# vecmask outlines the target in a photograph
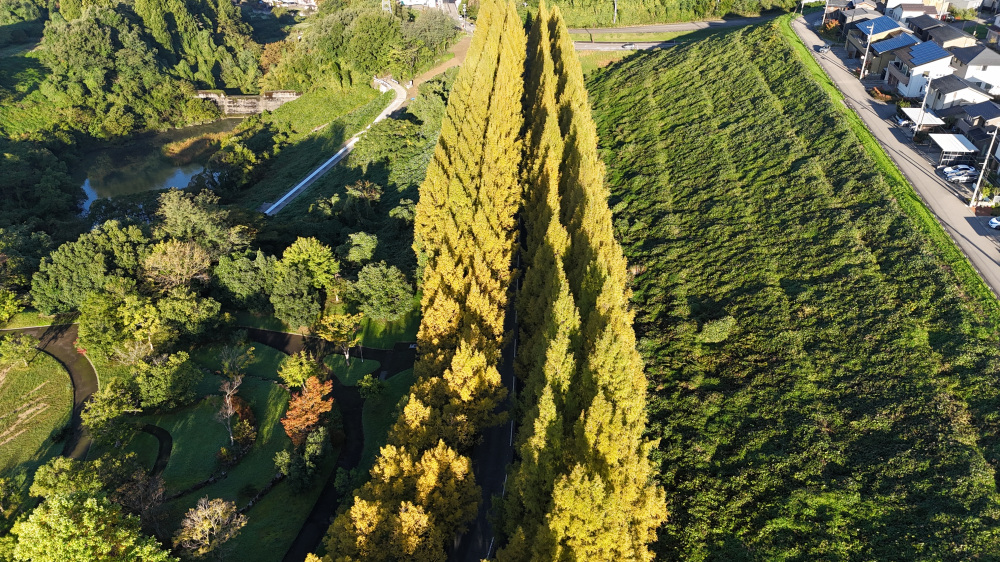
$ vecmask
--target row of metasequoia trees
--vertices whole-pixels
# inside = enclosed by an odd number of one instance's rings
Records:
[[[513,467],[500,529],[507,544],[497,555],[503,559],[650,560],[647,546],[664,516],[664,495],[654,486],[642,434],[645,424],[645,382],[632,328],[625,258],[613,236],[612,219],[581,69],[558,10],[541,9],[527,39],[512,3],[483,2],[475,36],[451,94],[440,138],[417,204],[416,246],[424,262],[422,319],[414,387],[371,472],[371,480],[355,492],[354,504],[334,520],[326,547],[332,560],[444,560],[446,543],[475,516],[480,498],[467,453],[481,429],[496,421],[495,409],[506,394],[498,372],[515,244],[515,213],[524,205],[526,271],[519,301],[523,337],[518,368],[525,382],[524,420],[518,442],[520,461]]]

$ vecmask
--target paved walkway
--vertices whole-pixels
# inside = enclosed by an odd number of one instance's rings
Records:
[[[413,98],[418,92],[419,86],[425,82],[443,73],[448,69],[459,66],[464,63],[472,38],[472,34],[467,34],[448,50],[456,55],[454,57],[436,66],[424,73],[414,79],[412,85],[408,88],[409,96],[404,103],[402,107],[406,107]]]
[[[914,146],[907,132],[895,126],[891,120],[895,112],[895,106],[872,99],[858,80],[849,72],[849,65],[857,66],[857,61],[846,61],[842,47],[834,47],[830,53],[820,54],[817,47],[825,42],[800,17],[792,22],[792,27],[810,50],[812,54],[845,97],[845,101],[861,118],[944,228],[972,263],[995,294],[1000,294],[1000,233],[987,227],[989,217],[975,217],[965,202],[971,197],[971,188],[949,184],[935,169],[936,158],[927,151]],[[813,26],[818,20],[820,14],[810,14],[805,17]]]
[[[341,161],[349,154],[360,137],[373,125],[388,117],[392,113],[400,108],[407,99],[406,90],[396,82],[389,82],[379,79],[375,82],[391,87],[396,93],[394,100],[363,130],[351,137],[332,157],[315,169],[274,203],[266,207],[263,211],[266,215],[272,216],[278,213],[289,203],[306,190],[317,180]]]
[[[714,28],[737,27],[760,23],[775,18],[778,14],[771,14],[750,18],[742,18],[726,20],[712,20],[665,24],[654,24],[635,26],[603,28],[579,28],[569,29],[570,33],[579,34],[624,33],[661,33],[691,31]]]
[[[77,460],[85,459],[92,441],[81,423],[80,413],[92,394],[98,390],[98,378],[93,366],[86,357],[78,353],[74,345],[77,338],[77,324],[61,324],[50,326],[0,330],[0,333],[5,332],[27,333],[40,340],[39,348],[53,357],[67,369],[72,383],[74,395],[74,405],[70,423],[71,435],[64,446],[63,455]]]

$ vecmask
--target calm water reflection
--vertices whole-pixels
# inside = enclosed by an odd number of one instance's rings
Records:
[[[184,128],[133,139],[123,146],[113,146],[93,151],[85,155],[77,172],[87,199],[83,206],[84,215],[88,212],[92,203],[100,198],[112,198],[124,195],[173,187],[184,188],[195,175],[202,171],[212,152],[206,149],[208,141],[194,143],[179,155],[169,159],[164,153],[165,146],[174,142],[186,140],[206,134],[230,131],[239,123],[240,119],[225,119],[208,124]]]

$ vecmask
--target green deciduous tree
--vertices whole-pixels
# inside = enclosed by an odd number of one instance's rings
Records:
[[[194,397],[194,387],[203,376],[196,366],[190,361],[187,353],[182,351],[168,356],[158,357],[147,363],[139,363],[134,374],[134,379],[137,386],[140,406],[144,408],[172,408],[190,402]]]
[[[375,320],[386,322],[398,320],[411,310],[413,306],[413,290],[401,271],[394,266],[387,266],[384,261],[377,264],[369,264],[363,267],[359,273],[357,281],[352,285],[353,298],[357,300],[359,310],[366,316]]]
[[[90,562],[96,560],[128,562],[139,560],[146,562],[166,562],[175,560],[155,539],[141,534],[139,518],[123,513],[120,508],[103,497],[88,497],[82,494],[56,495],[48,498],[25,520],[16,524],[11,532],[18,538],[14,553],[16,560],[36,562]]]
[[[319,365],[314,356],[308,352],[302,351],[284,358],[281,363],[278,374],[281,379],[291,388],[300,388],[305,384],[306,380],[312,377],[318,377],[321,373]]]

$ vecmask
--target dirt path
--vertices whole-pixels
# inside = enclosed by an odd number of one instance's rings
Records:
[[[402,107],[406,107],[412,98],[416,96],[419,90],[419,86],[425,82],[441,74],[451,68],[461,65],[465,60],[472,38],[471,34],[467,34],[448,51],[455,53],[454,57],[436,66],[415,78],[412,85],[408,90],[408,96]]]
[[[86,357],[77,352],[74,343],[77,338],[77,326],[73,324],[52,325],[53,326],[0,330],[0,333],[7,332],[27,333],[40,340],[39,348],[59,361],[68,371],[74,391],[74,405],[70,423],[71,435],[64,446],[63,455],[80,461],[85,458],[91,444],[91,439],[81,424],[80,414],[85,404],[98,388],[98,378],[93,366]]]
[[[296,538],[283,557],[283,562],[302,562],[308,553],[315,552],[340,504],[340,496],[334,486],[336,469],[324,485],[317,501]],[[363,400],[355,387],[343,386],[336,377],[331,377],[333,384],[332,393],[335,403],[341,410],[345,440],[337,461],[337,469],[353,470],[360,463],[364,442],[362,419]],[[313,352],[320,360],[335,350],[322,340],[289,333],[249,328],[248,333],[251,340],[271,347],[290,355],[305,350]],[[410,348],[410,343],[399,343],[391,350],[368,348],[353,348],[352,356],[362,355],[366,359],[379,361],[381,365],[380,372],[389,377],[412,367],[416,350]]]

